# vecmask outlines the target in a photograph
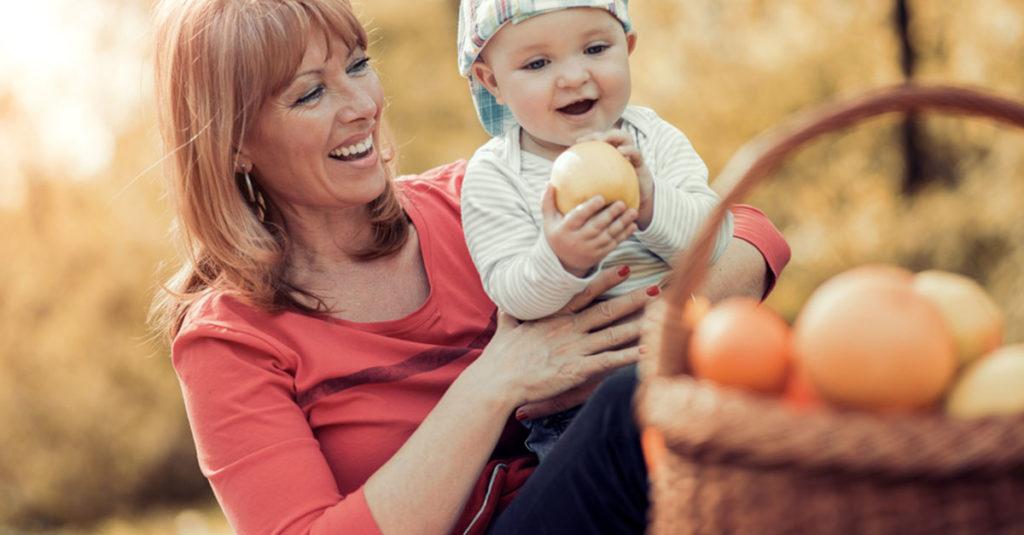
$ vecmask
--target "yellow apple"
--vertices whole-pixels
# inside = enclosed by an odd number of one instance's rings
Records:
[[[1002,347],[978,359],[967,367],[956,381],[947,399],[946,412],[951,416],[964,419],[991,416],[1010,415],[1024,413],[1024,344],[1016,344]]]
[[[989,295],[975,280],[960,274],[939,270],[926,270],[915,274],[912,281],[913,290],[936,304],[953,337],[960,366],[965,365],[982,355],[1000,346],[1003,340],[1004,320],[1002,312]]]
[[[557,157],[553,163],[550,180],[556,191],[556,204],[561,214],[566,214],[578,205],[596,195],[600,195],[610,204],[621,199],[628,207],[636,209],[639,205],[639,186],[636,171],[630,162],[613,146],[602,141],[593,140],[581,142],[570,147]]]

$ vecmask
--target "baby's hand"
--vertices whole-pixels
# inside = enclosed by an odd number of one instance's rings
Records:
[[[610,130],[581,137],[577,142],[592,140],[600,140],[612,145],[629,160],[637,172],[639,184],[639,214],[636,220],[637,227],[642,230],[648,227],[653,216],[654,181],[652,176],[645,164],[641,155],[630,135],[625,131],[618,129],[610,129]]]
[[[603,197],[596,196],[581,204],[564,216],[556,208],[554,188],[549,185],[542,199],[543,230],[549,245],[569,273],[582,278],[620,243],[631,235],[637,228],[635,222],[638,211],[627,208],[624,202],[618,201],[606,207]]]

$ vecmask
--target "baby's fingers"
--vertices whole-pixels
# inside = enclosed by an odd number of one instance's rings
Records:
[[[582,203],[577,206],[566,215],[564,219],[564,225],[566,229],[574,231],[580,229],[585,225],[592,221],[595,215],[601,213],[606,203],[602,196],[597,195]]]

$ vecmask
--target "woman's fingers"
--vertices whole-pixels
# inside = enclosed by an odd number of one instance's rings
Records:
[[[639,288],[626,294],[596,304],[585,309],[574,317],[574,322],[582,332],[588,332],[606,325],[630,315],[642,309],[652,298],[649,288]],[[637,317],[629,324],[639,324],[641,318]]]
[[[610,289],[620,284],[628,278],[630,270],[626,265],[602,270],[594,278],[582,291],[574,296],[556,315],[573,314],[585,308],[592,303],[595,298]]]

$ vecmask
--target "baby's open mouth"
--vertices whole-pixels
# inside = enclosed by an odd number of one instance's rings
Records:
[[[596,102],[596,99],[586,99],[577,101],[569,105],[559,108],[558,111],[569,115],[581,115],[591,110]]]

